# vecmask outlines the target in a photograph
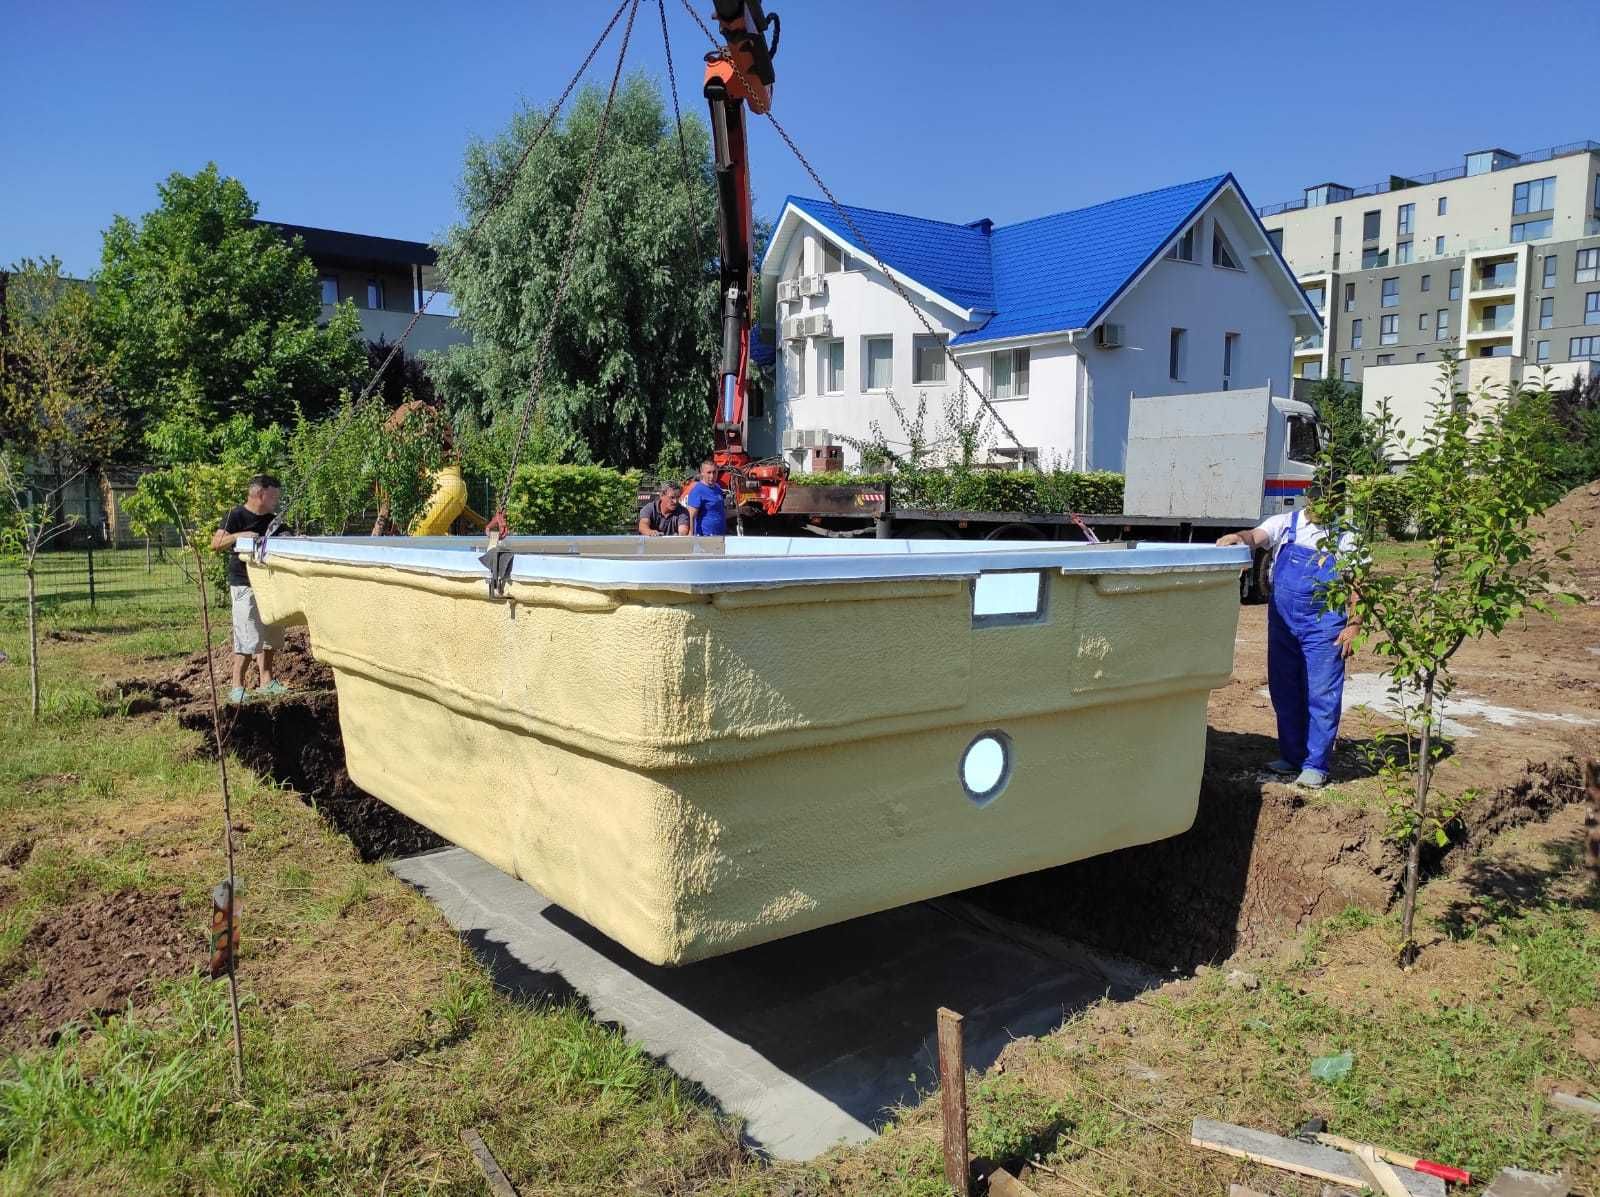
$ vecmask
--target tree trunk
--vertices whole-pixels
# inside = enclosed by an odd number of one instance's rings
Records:
[[[1420,743],[1420,759],[1417,771],[1414,807],[1414,823],[1410,833],[1404,884],[1402,920],[1402,945],[1399,961],[1403,967],[1411,967],[1419,955],[1413,932],[1416,897],[1420,868],[1420,848],[1423,835],[1431,775],[1432,712],[1434,693],[1434,675],[1430,673],[1424,678]]]
[[[31,561],[25,570],[27,586],[27,611],[28,623],[31,715],[35,721],[39,720],[41,707],[37,613],[36,577]]]

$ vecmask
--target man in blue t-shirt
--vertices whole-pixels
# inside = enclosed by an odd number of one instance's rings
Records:
[[[720,536],[726,534],[726,522],[723,493],[717,481],[717,467],[712,459],[706,459],[699,467],[699,478],[689,489],[683,500],[692,520],[692,534],[698,536]]]

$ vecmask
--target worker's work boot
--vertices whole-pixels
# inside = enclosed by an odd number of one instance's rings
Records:
[[[1282,758],[1270,762],[1266,767],[1269,772],[1281,776],[1292,776],[1300,773],[1300,766],[1292,764]]]
[[[1321,788],[1327,784],[1328,776],[1324,771],[1312,768],[1304,768],[1296,779],[1294,784],[1301,787],[1310,788]]]
[[[227,691],[226,701],[230,704],[239,705],[246,701],[246,690],[241,686],[234,686]]]

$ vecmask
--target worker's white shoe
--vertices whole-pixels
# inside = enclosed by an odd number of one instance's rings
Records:
[[[1311,768],[1307,768],[1301,771],[1294,784],[1298,786],[1309,788],[1320,788],[1326,785],[1328,778],[1327,774],[1323,771]]]

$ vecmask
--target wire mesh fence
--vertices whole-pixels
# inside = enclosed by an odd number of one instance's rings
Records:
[[[50,608],[70,604],[85,604],[92,608],[115,603],[181,601],[194,594],[194,563],[185,550],[175,546],[155,544],[125,548],[109,548],[86,544],[45,550],[36,558],[36,587],[41,607]],[[8,560],[0,565],[0,613],[12,616],[22,611],[26,601],[26,578],[19,562]]]

